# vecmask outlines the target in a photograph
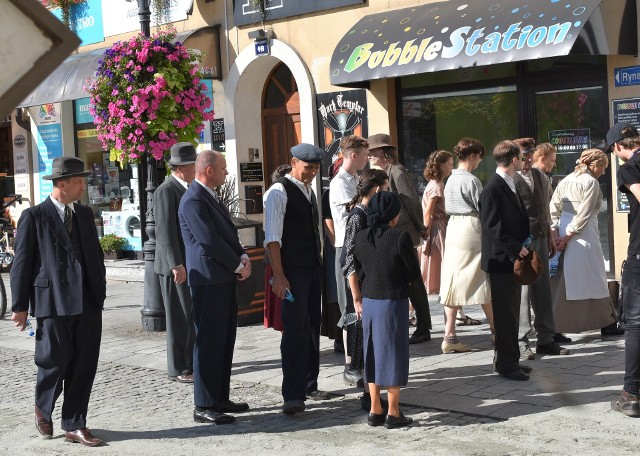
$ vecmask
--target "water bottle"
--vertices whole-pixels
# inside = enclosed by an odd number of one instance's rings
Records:
[[[550,277],[555,277],[559,275],[559,259],[561,254],[562,253],[558,251],[549,261],[549,273]]]
[[[35,331],[33,328],[29,319],[26,320],[26,325],[24,329],[24,331],[27,335],[29,338],[34,336],[35,335]]]
[[[353,324],[358,320],[357,315],[354,311],[353,313],[349,313],[345,314],[344,319],[343,317],[343,322],[345,326],[348,326]]]
[[[530,249],[533,239],[533,235],[530,234],[523,242],[521,246],[527,249]]]
[[[295,300],[289,288],[285,288],[285,295],[284,299],[290,301],[290,302],[294,302]],[[272,276],[269,280],[269,284],[272,285],[273,283],[273,278]]]

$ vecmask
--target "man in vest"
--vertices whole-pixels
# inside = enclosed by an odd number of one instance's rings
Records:
[[[318,390],[317,380],[319,369],[319,339],[321,316],[322,261],[319,228],[320,221],[316,198],[310,185],[318,172],[324,151],[314,145],[302,143],[291,148],[291,172],[276,182],[265,194],[264,200],[265,214],[265,244],[273,271],[272,292],[282,300],[282,313],[284,328],[281,344],[283,377],[282,392],[284,401],[283,410],[284,414],[294,414],[305,410],[305,399],[318,400],[329,399],[328,393]]]
[[[549,202],[550,188],[550,182],[541,170],[532,167],[532,156],[535,149],[535,142],[533,138],[521,138],[513,141],[521,147],[523,154],[522,170],[516,173],[513,177],[514,184],[523,204],[529,219],[529,230],[532,237],[531,248],[537,252],[544,266],[544,270],[540,278],[532,284],[522,287],[520,310],[519,333],[519,341],[520,355],[522,359],[535,359],[535,355],[530,348],[528,336],[532,333],[530,310],[532,307],[535,315],[534,326],[537,335],[536,352],[541,355],[569,355],[569,350],[559,346],[554,339],[555,331],[555,325],[553,313],[549,275],[549,262],[544,260],[555,254],[555,244],[551,235]]]

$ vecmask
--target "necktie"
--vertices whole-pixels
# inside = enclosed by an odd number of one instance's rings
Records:
[[[64,224],[66,229],[69,234],[71,234],[72,230],[72,212],[69,206],[67,205],[66,204],[64,211]]]

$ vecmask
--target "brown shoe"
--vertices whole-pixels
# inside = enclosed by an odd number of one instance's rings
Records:
[[[65,436],[65,441],[69,442],[78,443],[90,447],[94,447],[102,445],[105,442],[101,439],[92,435],[89,429],[84,428],[73,431],[66,431]]]
[[[184,375],[179,375],[175,377],[171,377],[170,376],[171,380],[181,383],[192,383],[194,382],[193,378],[193,374],[182,374]]]
[[[53,434],[53,423],[46,420],[37,406],[35,406],[35,421],[36,427],[39,433],[46,438],[51,438]]]

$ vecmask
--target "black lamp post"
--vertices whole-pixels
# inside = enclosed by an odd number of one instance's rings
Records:
[[[147,197],[145,202],[140,197],[140,208],[141,224],[147,236],[142,249],[145,263],[144,290],[144,302],[142,312],[142,326],[144,330],[155,331],[164,331],[166,327],[165,315],[158,276],[154,273],[154,266],[156,245],[155,232],[155,220],[153,210],[153,194],[157,187],[157,173],[156,160],[144,153],[139,171],[139,195],[143,195],[143,190],[146,190]],[[146,37],[150,37],[150,0],[137,0],[142,34]],[[142,188],[146,179],[146,188]]]

